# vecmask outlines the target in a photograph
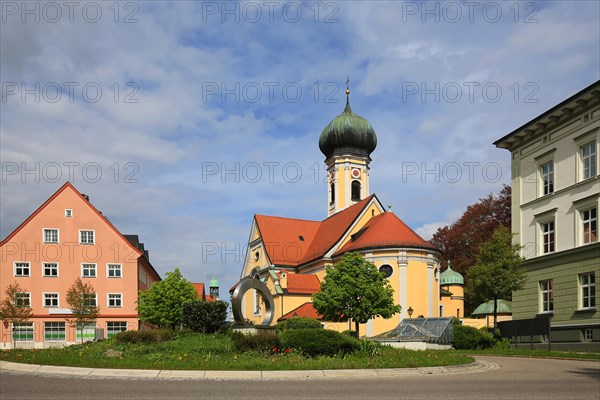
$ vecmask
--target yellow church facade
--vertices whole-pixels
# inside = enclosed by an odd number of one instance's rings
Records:
[[[322,319],[312,305],[311,296],[319,290],[327,266],[334,266],[346,252],[355,251],[374,264],[386,277],[394,290],[394,302],[402,307],[401,312],[389,319],[375,318],[360,326],[360,331],[370,337],[392,330],[405,318],[452,316],[463,316],[463,284],[452,281],[440,286],[446,272],[440,273],[442,255],[440,251],[419,236],[393,213],[386,210],[377,196],[369,192],[370,154],[376,149],[377,137],[368,121],[353,113],[348,100],[345,109],[326,126],[319,140],[319,146],[324,155],[328,173],[327,194],[327,219],[320,221],[305,220],[275,216],[255,215],[252,222],[247,250],[240,278],[252,277],[266,283],[274,299],[274,323],[295,316]],[[255,324],[261,324],[265,308],[261,297],[251,289],[244,295],[242,307],[245,318]],[[326,328],[341,331],[353,328],[351,321],[338,323],[321,321]]]

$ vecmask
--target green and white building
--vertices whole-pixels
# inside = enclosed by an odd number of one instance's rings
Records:
[[[513,319],[532,318],[540,314],[551,314],[551,338],[555,349],[567,349],[600,351],[600,303],[596,286],[600,278],[600,243],[598,239],[598,213],[600,193],[600,181],[598,155],[600,139],[600,80],[591,85],[493,143],[511,152],[512,182],[512,230],[516,235],[514,240],[523,246],[522,255],[526,259],[523,265],[529,277],[524,289],[513,293]]]

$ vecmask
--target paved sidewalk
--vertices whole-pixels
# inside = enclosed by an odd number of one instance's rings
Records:
[[[499,364],[478,360],[471,364],[453,366],[413,368],[373,369],[330,370],[268,371],[231,371],[167,370],[117,369],[88,368],[24,364],[0,361],[0,370],[10,372],[43,375],[63,376],[105,379],[110,378],[133,379],[166,379],[170,380],[185,379],[218,380],[290,380],[323,379],[350,379],[396,377],[442,374],[459,374],[485,372],[499,368]]]

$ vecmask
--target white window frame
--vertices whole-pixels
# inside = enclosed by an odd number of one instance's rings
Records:
[[[94,240],[96,239],[95,230],[87,229],[80,229],[79,232],[79,243],[83,245],[93,245],[97,242]],[[87,236],[85,242],[83,239],[85,238],[81,235],[85,232],[86,234],[90,232],[91,232],[92,237],[92,241],[90,242],[86,241],[89,239]]]
[[[42,265],[42,276],[45,277],[58,278],[59,276],[59,270],[60,272],[59,263],[57,262],[43,262]],[[56,273],[56,275],[47,275],[46,272],[47,265],[55,265]]]
[[[583,337],[585,342],[589,342],[593,341],[593,330],[588,328],[589,329],[584,329],[584,337]]]
[[[123,306],[123,297],[122,293],[107,293],[107,307],[110,308],[122,308]],[[111,306],[111,296],[115,296],[113,298],[115,304]],[[118,301],[118,305],[116,305],[117,299]]]
[[[595,139],[579,145],[579,151],[581,174],[581,180],[586,180],[592,178],[596,176],[598,172],[598,165],[597,161],[598,147]],[[589,146],[593,146],[593,147],[588,155],[584,155],[584,149]],[[586,169],[586,163],[587,162],[589,163]],[[588,174],[586,177],[586,170]]]
[[[549,159],[539,164],[538,170],[540,182],[540,196],[546,196],[551,194],[555,192],[555,165],[553,159]],[[549,171],[544,173],[544,168],[549,165]],[[548,185],[546,185],[546,177],[549,177]]]
[[[98,298],[97,293],[94,293],[94,303],[91,305],[95,307],[98,305]]]
[[[31,297],[31,292],[17,292],[19,293],[15,293],[14,303],[16,307],[27,307],[31,308],[32,304]],[[27,299],[27,304],[25,305],[19,305],[17,304],[18,302],[17,298],[20,298],[23,297]]]
[[[44,342],[62,342],[66,341],[66,323],[62,321],[45,321],[44,324]],[[48,324],[52,324],[52,331],[55,331],[59,333],[64,330],[64,338],[52,339],[48,339],[47,336],[47,332]],[[63,330],[58,330],[61,326],[65,329]],[[54,330],[54,328],[55,323],[58,328]]]
[[[82,332],[81,328],[83,327],[83,341],[93,341],[95,338],[96,321],[85,324],[76,323],[75,327],[76,333],[76,341],[80,343],[82,339]]]
[[[58,228],[43,228],[42,231],[42,242],[46,244],[59,244],[60,242],[60,233]],[[55,230],[56,234],[56,241],[52,240],[47,240],[46,233],[54,232]]]
[[[541,256],[548,254],[554,254],[557,250],[557,236],[556,209],[553,209],[542,213],[535,216],[536,225],[536,255]],[[546,251],[546,241],[545,243],[546,236],[549,236],[547,232],[545,232],[545,225],[550,223],[554,224],[553,225],[553,250],[549,251]]]
[[[580,310],[592,310],[596,309],[596,289],[595,272],[586,272],[578,275],[578,285],[579,289],[578,294],[578,306]],[[585,283],[583,277],[589,277]],[[588,303],[586,306],[585,304],[587,298]]]
[[[65,217],[68,218],[72,218],[73,216],[73,210],[71,209],[65,209]]]
[[[34,322],[24,322],[20,323],[12,323],[12,337],[15,342],[34,342],[35,333],[34,326]],[[17,327],[22,328],[18,331],[20,332],[19,338],[15,338],[15,332]],[[23,340],[23,332],[25,332],[25,340]],[[28,329],[23,330],[22,327],[26,327]],[[29,332],[32,335],[28,335]]]
[[[59,308],[60,304],[60,294],[57,292],[43,292],[42,295],[42,307],[45,308]],[[46,301],[49,299],[46,297],[51,295],[56,296],[56,305],[48,305]]]
[[[122,264],[118,263],[107,263],[106,266],[106,277],[108,278],[112,278],[119,279],[123,277],[123,271]],[[113,271],[118,270],[119,274],[118,276],[111,276],[110,274],[111,270]],[[112,267],[119,267],[117,268],[110,268]]]
[[[111,337],[120,332],[127,331],[128,325],[126,321],[107,321],[106,324],[106,337],[109,338]],[[114,329],[114,325],[116,325],[117,324],[122,327],[124,324],[125,328],[126,329],[122,330],[119,328],[119,332],[118,332]],[[109,329],[109,324],[113,324],[113,325],[113,329]]]
[[[95,263],[81,263],[81,277],[84,278],[97,278],[98,274],[97,268],[97,264]],[[84,270],[90,270],[92,269],[88,266],[93,266],[94,274],[94,276],[85,276],[84,274]]]
[[[13,276],[16,277],[30,277],[31,275],[31,263],[26,261],[17,261],[13,262]],[[17,274],[17,268],[27,268],[27,274],[21,273],[22,274]],[[17,265],[19,264],[25,264],[28,266],[24,266],[18,267]]]
[[[547,280],[543,280],[539,282],[540,299],[540,303],[539,307],[540,313],[548,314],[554,312],[553,301],[554,303],[554,287],[552,278]],[[545,299],[545,293],[548,296]],[[549,287],[545,285],[549,283]]]
[[[581,244],[585,245],[598,242],[598,206],[593,206],[585,209],[579,210],[580,217],[581,223],[580,221],[579,227],[581,234]],[[590,228],[587,235],[590,240],[586,241],[586,233],[585,228],[586,224],[590,224]],[[592,231],[595,235],[595,240],[592,240]],[[586,220],[585,213],[590,213]],[[595,215],[592,216],[592,209]],[[592,230],[593,227],[596,230]]]

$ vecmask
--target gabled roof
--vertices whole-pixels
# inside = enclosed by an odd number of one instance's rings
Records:
[[[277,321],[283,321],[290,318],[295,317],[299,317],[310,318],[320,320],[324,317],[319,314],[314,307],[312,302],[307,302],[279,318]]]
[[[10,234],[0,243],[0,247],[7,243],[21,230],[60,195],[64,191],[68,189],[72,190],[81,200],[85,204],[105,223],[128,245],[140,256],[145,255],[144,251],[139,249],[127,238],[99,211],[93,206],[91,202],[80,193],[71,183],[67,181],[49,198],[39,207],[25,220]],[[148,265],[159,280],[161,279],[160,276],[146,257],[146,260]]]
[[[83,203],[88,205],[93,212],[97,215],[120,237],[139,255],[141,256],[143,253],[117,230],[107,218],[92,205],[90,201],[83,196],[68,180],[64,185],[59,188],[56,192],[37,209],[10,234],[0,243],[1,246],[8,242],[22,229],[66,189],[70,189],[80,198]]]
[[[329,217],[321,222],[261,215],[255,215],[255,219],[269,258],[273,265],[294,267],[306,264],[323,257],[344,237],[358,218],[372,201],[380,202],[374,194],[353,205]],[[354,240],[350,241],[341,249],[337,250],[334,256],[349,251],[363,249],[393,247],[410,247],[437,250],[433,245],[424,240],[391,212],[384,213],[371,218],[360,231],[354,234]]]
[[[394,247],[406,247],[425,248],[435,250],[437,249],[418,235],[394,214],[390,212],[385,212],[370,219],[363,228],[353,235],[351,240],[342,248],[335,253],[334,256],[343,254],[345,252],[364,249]]]
[[[359,202],[333,215],[322,221],[313,241],[301,261],[301,263],[307,263],[323,256],[338,242],[369,203],[376,197],[372,194]]]
[[[276,265],[286,265],[293,266],[298,265],[313,239],[321,222],[306,220],[260,215],[255,215],[255,219],[259,230],[268,256],[271,262]]]
[[[290,294],[312,294],[317,293],[320,289],[320,281],[316,275],[308,274],[287,274],[287,292]]]

